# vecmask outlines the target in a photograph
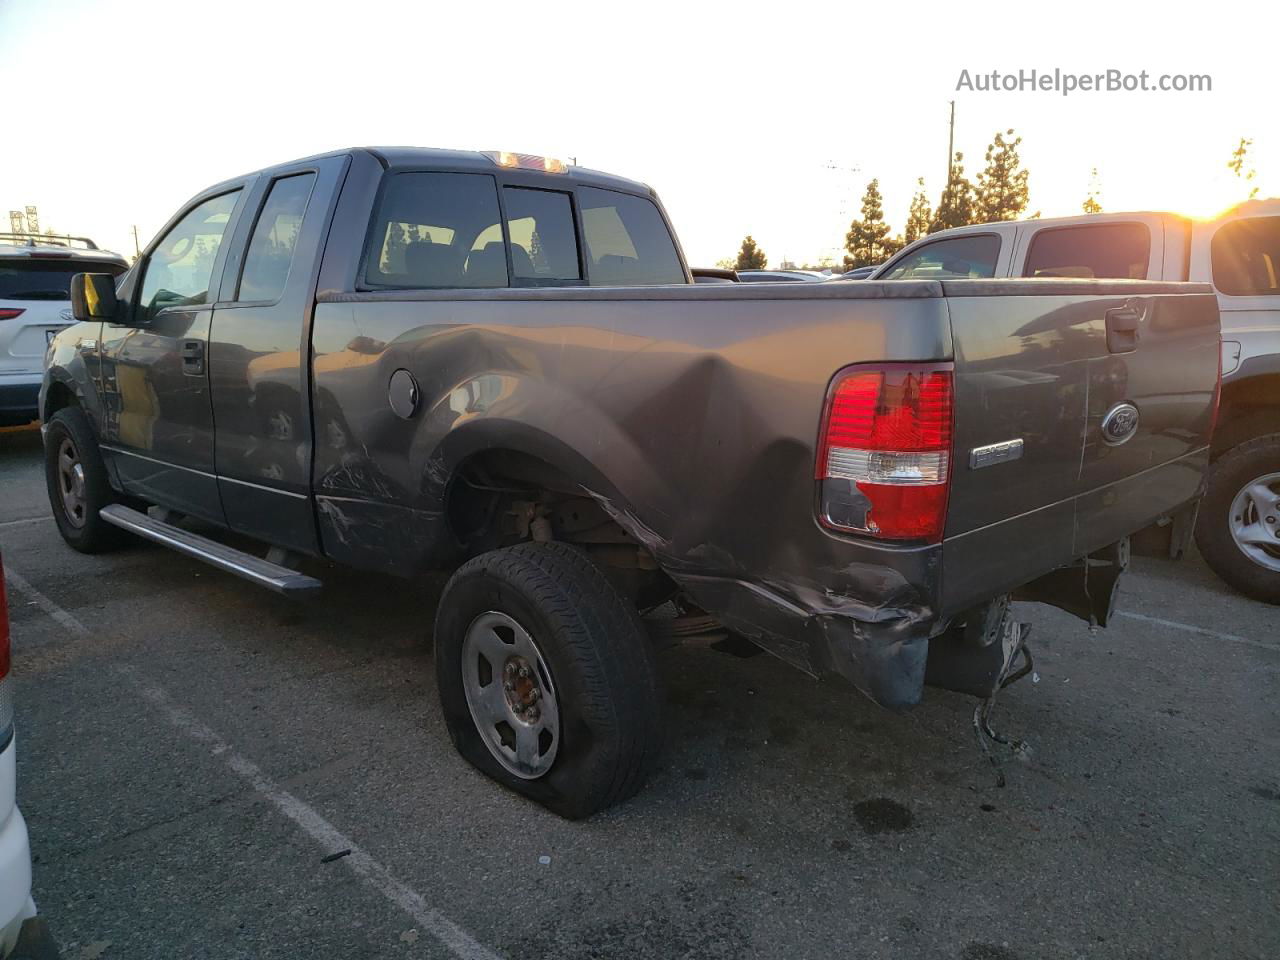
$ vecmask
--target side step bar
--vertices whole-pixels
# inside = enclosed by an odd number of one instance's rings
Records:
[[[303,596],[319,590],[323,585],[320,580],[153,518],[147,515],[119,504],[112,504],[100,509],[100,518],[114,525],[279,593],[294,596]]]

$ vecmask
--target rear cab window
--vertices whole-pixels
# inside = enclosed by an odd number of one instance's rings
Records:
[[[1239,219],[1225,224],[1214,234],[1211,245],[1211,257],[1213,282],[1218,291],[1228,296],[1269,296],[1280,295],[1280,216]]]
[[[998,235],[992,233],[950,237],[931,242],[906,255],[879,279],[888,280],[919,279],[965,279],[994,277],[1001,243]]]
[[[62,301],[69,300],[70,279],[77,273],[104,273],[117,277],[128,268],[115,261],[98,261],[82,257],[49,259],[26,257],[0,257],[0,300],[41,300]]]
[[[291,268],[298,236],[316,177],[315,173],[302,173],[276,179],[272,184],[261,209],[246,253],[236,299],[247,302],[265,302],[278,300],[283,294]]]
[[[500,183],[497,177],[484,173],[395,171],[386,176],[370,227],[362,274],[363,288],[441,289],[546,286],[633,286],[687,283],[675,243],[657,206],[648,198],[608,189],[550,183],[545,186]]]
[[[1087,225],[1044,229],[1033,236],[1022,273],[1023,277],[1146,279],[1151,251],[1150,231],[1146,225],[1136,222]]]

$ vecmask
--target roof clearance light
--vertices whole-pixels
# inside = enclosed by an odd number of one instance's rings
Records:
[[[567,165],[560,160],[555,158],[504,151],[490,151],[485,153],[494,163],[503,168],[536,170],[549,173],[562,174],[568,171]]]

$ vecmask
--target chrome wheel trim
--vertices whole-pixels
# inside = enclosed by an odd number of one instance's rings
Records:
[[[1232,536],[1239,549],[1254,562],[1271,571],[1280,573],[1280,471],[1261,476],[1243,486],[1233,500],[1229,511],[1228,520]]]
[[[490,610],[478,616],[467,629],[462,646],[462,678],[464,693],[472,719],[490,753],[505,769],[524,780],[538,779],[550,770],[557,756],[561,733],[558,702],[550,669],[529,632],[507,614]]]
[[[57,479],[60,503],[65,517],[73,527],[82,528],[86,521],[86,501],[84,468],[71,437],[66,437],[61,442],[57,456]]]

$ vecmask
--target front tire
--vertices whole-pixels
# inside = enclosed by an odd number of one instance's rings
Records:
[[[1245,443],[1229,451],[1213,464],[1206,493],[1200,509],[1196,530],[1196,542],[1206,561],[1218,576],[1245,595],[1267,603],[1280,604],[1280,434],[1272,434]]]
[[[454,745],[467,761],[494,780],[569,819],[581,819],[634,795],[641,787],[661,746],[658,681],[647,637],[637,614],[583,552],[562,543],[526,543],[482,554],[461,567],[447,584],[439,605],[435,629],[435,657],[441,708]]]
[[[53,515],[63,539],[74,549],[87,554],[100,553],[117,547],[128,540],[128,534],[99,517],[99,509],[118,500],[109,482],[105,465],[87,418],[79,407],[63,407],[48,420],[44,438],[46,484]]]

